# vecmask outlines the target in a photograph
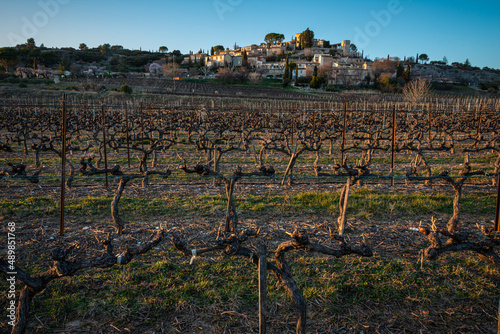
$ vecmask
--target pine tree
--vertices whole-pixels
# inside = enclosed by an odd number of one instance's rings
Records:
[[[295,76],[294,85],[297,86],[298,86],[298,64],[295,69]]]
[[[314,32],[308,28],[300,34],[300,43],[302,48],[309,48],[313,46],[314,44]]]
[[[212,46],[210,51],[210,55],[213,56],[214,54],[214,47]]]

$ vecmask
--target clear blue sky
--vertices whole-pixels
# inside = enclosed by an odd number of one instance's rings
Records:
[[[236,43],[241,46],[262,42],[266,33],[275,32],[284,34],[287,40],[308,27],[314,31],[316,38],[330,40],[333,44],[348,38],[371,58],[390,56],[414,56],[418,53],[427,53],[431,60],[442,60],[445,55],[450,62],[469,60],[473,66],[500,68],[500,3],[496,0],[482,0],[478,1],[450,0],[359,0],[343,1],[333,0],[307,1],[289,0],[285,1],[241,0],[156,0],[148,1],[112,0],[16,0],[2,2],[0,16],[0,46],[12,46],[34,36],[37,45],[43,44],[48,47],[78,47],[81,42],[93,47],[106,43],[132,49],[158,50],[159,46],[166,45],[170,51],[177,49],[185,53],[202,49],[206,50],[218,43],[230,48]]]

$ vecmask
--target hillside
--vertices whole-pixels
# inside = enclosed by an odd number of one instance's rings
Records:
[[[473,67],[465,68],[461,68],[453,66],[444,65],[414,64],[412,68],[412,73],[419,72],[424,77],[429,78],[433,81],[452,82],[467,83],[473,86],[477,86],[482,82],[500,81],[500,71],[491,69],[481,69]]]

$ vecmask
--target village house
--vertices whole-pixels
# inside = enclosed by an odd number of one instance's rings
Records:
[[[263,76],[269,78],[277,79],[283,77],[285,66],[285,61],[280,62],[264,63],[263,63],[257,68],[259,72],[263,73]]]
[[[331,77],[329,80],[329,84],[338,85],[345,85],[349,86],[362,84],[366,77],[371,71],[371,67],[366,61],[363,65],[359,66],[353,64],[345,63],[334,63]]]
[[[275,56],[290,52],[291,56],[288,60],[297,64],[297,70],[292,72],[293,79],[297,73],[298,78],[311,77],[315,67],[327,66],[326,73],[329,73],[328,78],[329,84],[360,85],[371,72],[371,64],[363,59],[357,52],[351,52],[351,45],[350,40],[344,40],[339,43],[332,44],[328,41],[321,39],[315,39],[313,45],[310,49],[298,50],[297,48],[300,44],[300,34],[296,34],[295,39],[289,42],[282,42],[271,44],[261,43],[260,45],[254,44],[242,47],[235,45],[233,50],[227,49],[211,56],[206,55],[206,66],[226,67],[224,66],[235,67],[242,66],[243,52],[247,54],[248,62],[253,68],[263,74],[264,77],[273,78],[282,78],[285,70],[285,61],[271,62],[268,61],[270,56]],[[304,60],[304,55],[313,55],[311,60]],[[323,68],[323,73],[325,73],[325,68]]]
[[[264,54],[258,53],[254,53],[256,54],[252,54],[248,55],[248,63],[252,66],[256,68],[257,68],[261,67],[265,62],[266,64],[266,58]]]
[[[284,43],[280,43],[276,44],[273,44],[269,46],[266,50],[266,54],[269,56],[270,55],[278,55],[283,53],[286,52],[286,44]]]
[[[260,49],[258,45],[254,44],[251,45],[246,47],[242,47],[240,48],[241,52],[246,51],[248,53],[255,53],[260,52],[259,49]]]
[[[216,67],[224,67],[225,65],[226,64],[231,62],[232,58],[229,52],[227,51],[223,51],[219,53],[208,57],[207,56],[206,65],[211,67],[213,66]]]
[[[205,53],[196,53],[198,54],[186,55],[183,60],[183,64],[187,64],[191,60],[192,63],[199,63],[203,60],[205,60],[208,55]]]
[[[307,77],[312,77],[313,72],[315,66],[318,66],[318,64],[314,62],[302,61],[298,61],[296,62],[297,66],[297,74],[298,78]],[[292,78],[295,78],[295,71],[293,71],[292,76]]]

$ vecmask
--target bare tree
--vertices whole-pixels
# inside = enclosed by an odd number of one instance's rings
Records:
[[[162,67],[162,71],[164,74],[165,75],[172,78],[180,76],[183,72],[179,65],[180,64],[178,64],[174,62],[170,63],[171,62],[164,64]]]
[[[256,73],[251,73],[248,75],[249,81],[253,84],[257,84],[261,82],[262,80],[262,74],[257,73],[255,72]]]
[[[190,68],[188,72],[190,77],[194,77],[198,75],[198,70],[195,68]]]
[[[243,68],[235,71],[232,68],[226,67],[218,69],[217,78],[223,82],[225,83],[238,82],[242,82],[248,77],[249,71]]]
[[[161,67],[163,66],[158,63],[151,63],[149,66],[149,71],[151,75],[158,76],[162,73],[163,68]]]
[[[328,80],[333,77],[333,69],[334,71],[332,64],[326,63],[318,67],[318,74],[319,76]]]
[[[219,68],[219,69],[217,73],[217,78],[222,81],[222,82],[227,83],[234,81],[234,72],[231,68],[227,67],[223,67],[225,68]]]
[[[419,102],[423,99],[430,94],[430,85],[424,80],[415,80],[409,82],[404,86],[403,91],[403,95],[406,100],[414,104]]]

